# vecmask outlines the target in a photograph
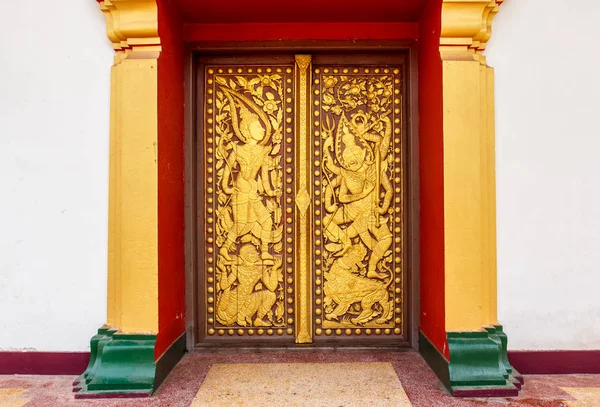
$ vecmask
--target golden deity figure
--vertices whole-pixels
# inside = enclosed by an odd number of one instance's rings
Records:
[[[230,326],[236,323],[241,326],[252,326],[257,327],[270,326],[274,324],[272,308],[277,300],[276,290],[283,277],[280,258],[273,260],[263,260],[253,244],[244,244],[239,250],[239,255],[231,255],[229,262],[222,255],[217,263],[218,272],[217,277],[219,294],[217,296],[215,314],[217,321],[226,326]],[[264,321],[265,315],[268,320]]]
[[[262,111],[243,95],[223,87],[224,92],[229,102],[233,128],[240,142],[231,140],[226,143],[224,137],[219,148],[221,156],[226,157],[221,182],[221,190],[228,198],[231,210],[232,219],[228,222],[231,226],[225,231],[227,235],[219,253],[227,261],[233,260],[229,253],[234,247],[238,238],[242,238],[248,234],[258,240],[261,251],[260,256],[262,260],[272,260],[274,256],[269,253],[269,244],[281,241],[281,227],[274,230],[273,213],[281,196],[281,182],[276,171],[272,171],[276,165],[276,159],[270,156],[272,146],[268,144],[270,136],[270,126],[269,121]],[[239,122],[237,112],[239,108]]]
[[[325,166],[329,172],[334,174],[325,192],[325,208],[328,214],[324,217],[323,222],[326,237],[333,243],[327,245],[336,257],[343,256],[352,246],[357,237],[370,251],[366,277],[377,279],[386,279],[386,274],[379,272],[382,268],[381,260],[392,244],[392,235],[388,224],[389,218],[383,216],[387,214],[392,200],[393,190],[387,172],[387,158],[391,140],[392,128],[390,120],[385,114],[380,116],[374,121],[369,114],[359,111],[351,116],[350,121],[343,114],[339,121],[335,138],[330,133],[323,144]],[[370,131],[373,126],[384,126],[383,136]],[[335,150],[338,166],[330,150]]]
[[[325,280],[324,287],[325,298],[324,302],[325,316],[327,320],[338,321],[347,313],[352,305],[356,303],[360,303],[360,310],[355,318],[350,319],[351,323],[355,325],[366,323],[377,317],[376,323],[383,324],[389,321],[392,315],[393,305],[387,290],[392,278],[386,283],[358,275],[360,266],[366,254],[366,248],[362,245],[353,245],[340,257],[335,260],[328,271],[324,273]],[[376,303],[380,307],[373,307]]]

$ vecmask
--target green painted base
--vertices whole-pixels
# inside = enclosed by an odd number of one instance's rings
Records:
[[[108,327],[104,326],[98,330],[98,334],[91,338],[91,349],[90,362],[86,370],[74,383],[75,398],[122,397],[147,397],[152,394],[154,387],[156,368],[154,361],[154,351],[156,340],[156,335],[120,334]]]
[[[451,360],[447,361],[422,333],[421,336],[421,353],[430,366],[453,395],[459,397],[504,397],[517,396],[523,382],[521,375],[512,368],[507,357],[507,337],[500,325],[495,325],[476,332],[447,332],[447,338]]]

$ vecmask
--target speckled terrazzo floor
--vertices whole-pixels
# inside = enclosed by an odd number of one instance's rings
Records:
[[[525,376],[525,385],[518,398],[504,399],[457,399],[450,396],[417,352],[403,352],[359,353],[353,352],[303,353],[229,353],[203,354],[195,353],[186,355],[151,399],[121,399],[75,400],[71,391],[73,376],[0,376],[0,407],[68,407],[75,406],[114,407],[118,406],[147,407],[163,406],[174,407],[190,407],[210,369],[215,365],[237,364],[276,363],[281,364],[300,363],[305,364],[390,363],[413,407],[515,406],[544,407],[600,407],[600,375],[577,375]],[[381,388],[391,381],[384,378],[378,381],[367,378],[370,382],[363,385]],[[336,407],[360,407],[361,397],[357,396],[353,402],[340,402]],[[307,400],[304,406],[312,407],[323,406]],[[332,379],[331,388],[340,386],[339,380]],[[356,375],[354,383],[361,383],[361,377]],[[227,407],[237,407],[236,403],[232,400]],[[322,365],[324,371],[333,366]],[[268,378],[274,381],[278,380],[279,376]],[[285,406],[285,401],[274,405]],[[374,402],[368,405],[375,407]],[[236,386],[235,381],[230,386]]]

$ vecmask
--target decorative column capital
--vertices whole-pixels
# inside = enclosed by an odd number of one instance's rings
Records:
[[[131,58],[138,59],[157,59],[161,51],[160,38],[158,32],[158,12],[156,0],[97,0],[106,19],[106,27],[107,35],[121,59]]]
[[[442,22],[440,40],[440,51],[444,60],[476,59],[485,64],[485,59],[481,54],[492,34],[491,26],[493,18],[498,11],[500,4],[505,0],[443,0],[442,7]]]

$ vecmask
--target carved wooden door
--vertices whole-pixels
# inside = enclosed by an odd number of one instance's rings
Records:
[[[328,56],[293,55],[268,58],[202,58],[198,65],[197,153],[198,249],[198,343],[202,345],[226,344],[335,343],[375,344],[404,342],[405,327],[404,228],[403,90],[405,69],[402,59],[379,56]]]

